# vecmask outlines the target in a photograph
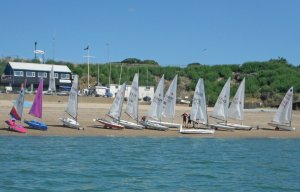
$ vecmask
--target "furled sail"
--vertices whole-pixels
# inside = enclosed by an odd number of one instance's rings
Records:
[[[56,88],[55,79],[54,69],[53,64],[49,75],[49,86],[48,90],[51,92],[56,92]]]

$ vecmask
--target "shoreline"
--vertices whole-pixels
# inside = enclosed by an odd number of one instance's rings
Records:
[[[93,119],[101,117],[108,118],[106,114],[111,104],[109,101],[102,98],[79,103],[78,113],[78,121],[85,130],[80,130],[64,127],[58,117],[67,117],[64,111],[67,104],[65,96],[55,96],[45,97],[43,105],[43,117],[42,121],[48,125],[48,130],[44,131],[28,129],[28,133],[24,134],[11,131],[8,131],[7,126],[4,121],[10,118],[8,114],[11,109],[12,105],[13,96],[7,94],[6,99],[0,97],[0,115],[0,136],[49,136],[86,137],[105,137],[109,136],[114,137],[162,137],[185,138],[300,138],[300,111],[293,111],[293,119],[292,126],[296,128],[296,131],[278,131],[268,125],[275,113],[275,109],[249,109],[245,110],[245,119],[243,124],[247,125],[251,125],[255,128],[250,131],[241,130],[227,131],[217,131],[213,134],[181,134],[178,129],[171,129],[167,131],[161,131],[145,129],[141,130],[123,129],[125,130],[116,130],[100,128],[94,128],[95,125],[99,127],[101,123],[93,122]],[[182,123],[181,115],[185,112],[190,113],[191,107],[184,105],[176,105],[176,114],[174,119],[174,123]],[[147,115],[148,109],[150,105],[139,105],[140,116]],[[24,107],[23,117],[22,120],[30,120],[34,118],[28,114],[29,107]],[[122,113],[122,119],[129,121],[132,120],[126,115]],[[208,114],[210,115],[212,111],[212,108],[208,108]],[[213,118],[209,118],[210,123],[214,122]],[[238,121],[229,121],[233,123],[241,123]],[[125,102],[123,108],[127,107]],[[87,96],[84,100],[89,100]],[[255,129],[258,125],[260,129]],[[20,123],[24,126],[24,122]]]

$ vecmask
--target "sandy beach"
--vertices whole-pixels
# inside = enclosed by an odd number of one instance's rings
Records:
[[[296,129],[296,131],[277,131],[272,127],[268,125],[275,112],[275,109],[261,109],[245,110],[245,119],[244,124],[260,128],[249,131],[241,131],[237,130],[233,131],[216,131],[215,134],[208,135],[200,134],[180,134],[177,129],[171,129],[167,131],[160,131],[144,129],[145,130],[130,130],[132,129],[116,130],[106,129],[102,128],[100,123],[96,122],[93,122],[93,119],[101,117],[109,118],[105,115],[111,105],[112,99],[95,97],[79,97],[79,113],[78,120],[81,126],[85,130],[79,130],[63,127],[60,120],[57,118],[67,116],[64,112],[67,102],[68,97],[64,96],[44,96],[43,117],[42,121],[48,124],[48,130],[44,131],[28,129],[28,133],[24,134],[19,133],[8,130],[4,121],[10,118],[8,114],[12,106],[12,102],[18,95],[0,94],[1,115],[0,118],[1,122],[0,127],[0,135],[36,136],[122,136],[128,137],[135,136],[166,137],[193,137],[198,138],[205,137],[212,138],[216,137],[221,138],[225,138],[229,137],[236,138],[249,138],[253,137],[260,138],[266,137],[285,138],[300,138],[300,111],[293,111],[293,120],[292,124]],[[185,105],[176,105],[176,115],[174,121],[176,123],[182,123],[181,114],[185,112],[189,113],[192,108]],[[139,108],[141,116],[146,115],[149,107],[149,104],[141,103]],[[34,118],[28,114],[29,108],[25,106],[23,114],[23,119],[29,120]],[[26,95],[26,101],[32,102],[33,99],[33,95]],[[121,119],[130,120],[130,118],[125,114],[123,114]],[[211,114],[213,108],[209,108],[207,113]],[[213,123],[213,119],[208,120]],[[123,108],[125,108],[126,104],[125,102]],[[21,124],[26,127],[24,123]]]

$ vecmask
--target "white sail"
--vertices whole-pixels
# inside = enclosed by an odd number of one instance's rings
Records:
[[[51,92],[56,92],[55,77],[53,64],[49,75],[49,86],[48,90]]]
[[[118,91],[115,97],[110,109],[108,113],[109,116],[117,120],[119,120],[121,115],[122,109],[125,93],[126,87],[126,82],[125,84],[124,82]]]
[[[154,97],[152,101],[148,112],[148,116],[154,119],[159,120],[161,119],[162,105],[163,101],[164,83],[164,74],[160,80],[155,92]]]
[[[67,107],[65,111],[72,117],[77,121],[77,116],[78,100],[78,75],[75,75],[73,81],[73,82],[69,95],[68,103]]]
[[[241,122],[244,118],[244,106],[245,88],[245,78],[244,78],[239,87],[232,101],[228,110],[228,117],[234,119],[241,120]]]
[[[171,118],[173,119],[175,115],[176,98],[177,86],[177,76],[179,75],[176,75],[170,85],[169,88],[166,93],[164,98],[162,110],[162,114],[164,117]]]
[[[227,121],[228,111],[229,100],[230,94],[230,78],[229,78],[223,88],[218,98],[214,107],[213,114],[212,112],[212,117],[222,120]]]
[[[139,75],[140,74],[136,73],[132,82],[131,89],[128,100],[126,109],[126,113],[131,117],[136,120],[138,119],[138,107],[139,89],[139,85],[138,81],[139,79]]]
[[[291,87],[286,94],[281,103],[275,115],[274,114],[273,122],[275,122],[281,124],[286,124],[290,125],[291,123],[292,116],[292,112],[293,94],[293,87]]]
[[[21,85],[21,89],[19,94],[18,99],[17,99],[15,104],[16,110],[20,118],[22,118],[23,111],[24,101],[25,93],[26,81],[25,79],[25,83]]]
[[[205,124],[209,123],[207,121],[207,112],[206,99],[205,95],[204,82],[202,78],[200,78],[197,83],[194,94],[192,103],[191,116],[191,120],[200,123]]]

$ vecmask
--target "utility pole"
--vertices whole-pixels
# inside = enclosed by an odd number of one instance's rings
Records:
[[[35,57],[34,57],[36,60],[36,52],[37,42],[36,40],[34,44],[35,44],[34,54],[35,52]]]
[[[108,82],[110,88],[111,78],[111,67],[110,58],[110,54],[109,43],[106,43],[107,47],[107,54],[108,58],[109,70],[109,82],[108,80],[109,84]]]

